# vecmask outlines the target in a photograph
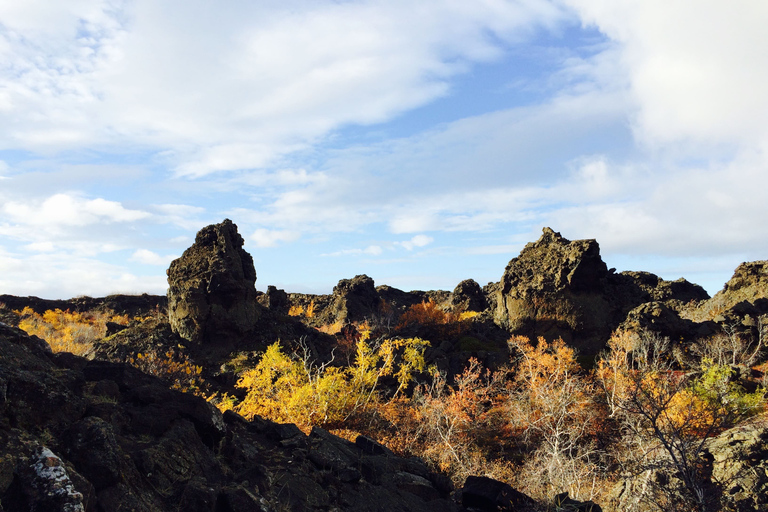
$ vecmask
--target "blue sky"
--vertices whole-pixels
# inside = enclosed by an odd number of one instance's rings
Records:
[[[378,283],[406,289],[452,289],[460,280],[498,281],[507,262],[548,225],[569,239],[596,238],[609,268],[652,271],[667,279],[685,277],[716,293],[740,262],[768,258],[768,65],[768,5],[762,0],[729,3],[716,0],[438,0],[205,2],[201,0],[0,0],[0,293],[58,298],[115,293],[165,293],[165,268],[191,244],[200,227],[229,218],[237,224],[255,261],[260,291],[272,284],[290,291],[329,293],[338,280],[366,272]]]

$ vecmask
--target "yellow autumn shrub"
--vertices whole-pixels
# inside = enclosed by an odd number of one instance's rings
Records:
[[[383,340],[379,343],[371,343],[364,337],[357,342],[354,364],[346,368],[313,362],[305,348],[303,357],[284,353],[278,341],[269,346],[256,366],[242,373],[237,386],[247,390],[245,399],[235,407],[235,411],[249,419],[257,415],[281,422],[291,422],[303,426],[319,425],[338,426],[355,414],[363,411],[379,399],[377,387],[380,379],[385,376],[394,376],[398,383],[396,394],[409,384],[417,373],[425,368],[423,353],[429,343],[417,338]]]
[[[27,306],[20,311],[16,311],[20,318],[19,327],[29,334],[37,336],[47,341],[54,352],[70,352],[76,355],[83,355],[92,345],[97,340],[103,338],[106,333],[106,322],[114,322],[123,325],[127,325],[129,321],[128,315],[117,315],[113,313],[93,311],[85,312],[72,312],[68,310],[64,311],[60,309],[48,310],[41,315]]]

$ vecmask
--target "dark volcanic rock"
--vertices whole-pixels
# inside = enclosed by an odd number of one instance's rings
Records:
[[[284,290],[278,289],[272,285],[268,285],[266,293],[259,296],[259,303],[270,310],[282,314],[287,314],[290,306],[288,295]]]
[[[450,500],[451,487],[443,475],[433,474],[421,460],[400,458],[368,438],[351,443],[316,427],[308,437],[293,425],[278,425],[257,417],[250,422],[230,411],[222,415],[202,398],[169,389],[166,384],[127,365],[52,354],[45,343],[14,328],[0,324],[0,510],[96,512],[123,510],[154,512],[198,511],[227,512],[282,510],[306,511],[405,512],[459,511],[459,507]]]
[[[199,231],[194,244],[183,253],[182,257],[173,261],[167,271],[169,284],[168,297],[169,320],[174,331],[184,338],[195,343],[218,343],[237,340],[253,329],[258,319],[255,284],[256,276],[252,258],[242,247],[244,242],[233,223],[228,218],[221,223],[208,226]]]
[[[712,457],[712,480],[719,482],[732,507],[728,510],[743,512],[759,511],[768,509],[768,426],[763,425],[747,425],[734,428],[709,441],[706,449]]]
[[[648,296],[629,278],[610,273],[600,256],[599,245],[595,240],[579,240],[571,242],[549,228],[544,228],[542,236],[534,243],[530,243],[506,267],[497,291],[496,321],[514,333],[551,338],[561,337],[586,353],[595,353],[602,349],[610,334],[619,324],[630,309],[647,300]]]
[[[704,301],[709,299],[708,293],[700,286],[689,282],[682,278],[672,281],[667,281],[660,278],[654,274],[647,272],[626,271],[621,274],[632,278],[635,282],[643,291],[647,293],[652,301],[666,301],[673,300],[685,303]]]
[[[377,312],[379,307],[380,299],[372,279],[366,275],[358,275],[351,279],[341,279],[333,290],[333,296],[330,304],[322,313],[320,319],[323,323],[331,324],[337,322],[348,322],[361,321]]]
[[[666,281],[649,272],[623,272],[619,274],[608,268],[601,258],[598,243],[594,240],[569,241],[549,228],[544,228],[542,236],[536,242],[527,244],[518,257],[510,261],[499,284],[488,286],[486,292],[495,292],[495,319],[498,324],[514,333],[532,337],[543,336],[549,339],[560,337],[586,354],[595,354],[601,350],[613,331],[626,320],[634,327],[651,327],[667,336],[692,335],[701,331],[687,320],[680,319],[678,314],[686,305],[700,303],[708,298],[707,292],[699,286],[682,279]],[[626,314],[643,305],[628,318]],[[654,306],[644,306],[652,301]]]
[[[625,331],[638,331],[645,330],[655,332],[676,341],[680,340],[691,341],[700,337],[714,334],[712,327],[708,324],[695,323],[690,320],[681,318],[677,311],[662,302],[653,301],[642,304],[629,312],[625,321],[618,328]]]
[[[768,428],[764,418],[758,417],[742,425],[733,428],[705,441],[702,463],[706,465],[708,477],[702,482],[706,498],[710,499],[707,510],[724,510],[738,512],[760,512],[768,510]],[[668,475],[660,468],[620,478],[606,498],[605,509],[613,511],[625,511],[650,512],[660,510],[655,503],[654,491],[675,494],[682,493],[684,486],[677,472]]]
[[[717,294],[699,307],[697,311],[691,314],[692,318],[698,321],[710,320],[721,321],[727,316],[736,317],[742,317],[746,314],[763,314],[768,313],[768,307],[763,306],[768,298],[768,261],[756,261],[739,264],[732,277]],[[745,304],[755,305],[755,311],[748,312]]]
[[[477,282],[471,279],[467,279],[459,283],[454,290],[451,299],[451,303],[454,307],[458,307],[468,311],[481,312],[488,308],[488,304],[484,292]]]
[[[534,502],[530,497],[514,489],[507,484],[487,477],[468,476],[462,491],[462,504],[472,510],[495,512],[499,511],[510,512],[532,510]]]

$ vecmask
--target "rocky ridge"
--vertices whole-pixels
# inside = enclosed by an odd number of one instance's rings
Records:
[[[450,499],[451,481],[430,471],[421,460],[399,458],[371,439],[360,438],[353,444],[315,427],[308,436],[293,425],[282,425],[259,419],[248,422],[232,412],[222,414],[202,398],[172,390],[159,379],[144,374],[129,365],[95,360],[91,361],[64,353],[53,355],[45,342],[6,325],[0,325],[0,510],[65,511],[152,511],[231,512],[289,510],[411,511],[460,510],[461,506]]]
[[[171,390],[163,383],[119,361],[154,346],[183,347],[193,353],[213,344],[226,350],[257,350],[275,339],[307,339],[316,354],[328,353],[334,339],[304,325],[393,320],[409,307],[430,299],[447,311],[477,311],[471,336],[443,341],[430,357],[456,372],[490,340],[502,340],[512,334],[563,338],[586,354],[596,354],[614,329],[648,329],[677,340],[700,341],[727,324],[753,336],[768,323],[768,261],[741,264],[722,291],[710,299],[703,289],[682,279],[667,282],[648,272],[616,272],[603,263],[596,240],[568,240],[549,228],[508,264],[499,282],[482,287],[472,280],[463,281],[453,291],[407,292],[376,284],[366,275],[341,280],[330,296],[293,295],[270,286],[264,294],[255,291],[256,272],[235,225],[228,221],[201,229],[194,244],[169,268],[169,326],[130,327],[98,343],[88,360],[65,354],[52,354],[46,343],[0,323],[0,442],[0,510],[140,510],[202,510],[216,512],[277,509],[304,510],[525,510],[527,498],[499,481],[468,480],[463,489],[454,492],[446,478],[429,470],[420,460],[399,458],[371,439],[361,438],[352,444],[316,428],[307,436],[292,425],[279,425],[259,419],[249,423],[233,413],[221,414],[203,399]],[[744,505],[739,510],[762,510],[764,503],[753,498],[766,485],[760,455],[768,452],[768,436],[756,426],[726,432],[708,444],[714,476],[734,482],[728,490]],[[71,302],[4,296],[0,301],[17,310],[26,305],[44,309],[112,305],[116,311],[136,311],[162,303],[147,295],[137,298],[77,299]],[[287,311],[298,304],[313,314],[290,319]],[[566,497],[559,502],[577,510],[582,505]],[[232,387],[225,374],[220,384]]]

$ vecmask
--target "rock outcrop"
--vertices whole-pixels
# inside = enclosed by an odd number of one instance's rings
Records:
[[[320,322],[328,324],[361,321],[377,312],[380,303],[380,299],[372,279],[366,275],[358,275],[351,279],[341,279],[333,290],[333,295],[329,305],[320,316]]]
[[[638,287],[649,296],[649,300],[657,302],[672,301],[676,301],[683,304],[696,303],[707,300],[710,298],[707,292],[701,286],[691,283],[683,278],[678,279],[674,281],[666,281],[649,272],[627,271],[620,274],[631,278]]]
[[[741,263],[736,269],[732,277],[716,295],[707,301],[700,304],[696,309],[687,311],[683,313],[686,317],[698,322],[713,321],[720,324],[728,324],[734,326],[742,324],[744,329],[754,328],[757,318],[768,314],[768,260]]]
[[[237,226],[227,219],[221,223],[207,226],[198,232],[194,244],[185,251],[182,256],[172,262],[167,272],[169,285],[168,296],[168,315],[173,330],[183,338],[194,343],[209,343],[213,344],[237,340],[254,328],[258,319],[255,284],[256,276],[252,257],[242,248],[244,242],[237,230]]]
[[[550,338],[560,337],[587,353],[595,353],[600,350],[612,331],[623,319],[629,309],[642,301],[642,293],[638,288],[625,294],[617,293],[617,276],[610,272],[600,256],[599,244],[594,240],[579,240],[571,242],[549,228],[544,228],[542,236],[536,242],[527,244],[520,254],[508,264],[501,279],[497,293],[495,317],[498,323],[513,332],[534,337],[539,336]]]
[[[712,457],[712,480],[720,483],[724,494],[728,496],[728,500],[732,505],[732,511],[745,512],[768,510],[768,425],[747,424],[727,431],[707,443],[707,451]]]
[[[648,272],[626,272],[619,274],[606,266],[601,257],[598,243],[594,239],[569,241],[549,228],[544,228],[542,236],[536,242],[527,244],[518,257],[510,261],[495,292],[495,321],[514,333],[532,337],[543,336],[550,339],[560,337],[586,354],[595,354],[601,350],[613,331],[627,318],[627,314],[635,308],[651,301],[664,301],[659,310],[638,312],[636,316],[641,318],[658,313],[663,314],[673,305],[706,299],[707,295],[703,289],[682,279],[668,282]]]
[[[757,418],[728,430],[706,441],[700,463],[706,468],[707,478],[699,483],[711,502],[711,510],[725,510],[737,512],[761,512],[768,509],[768,427],[764,418]],[[661,493],[668,499],[679,499],[684,491],[684,484],[679,478],[679,473],[668,474],[660,470],[648,470],[638,474],[629,474],[619,480],[610,493],[604,508],[611,511],[653,512],[659,509],[655,501],[658,497],[653,493]]]
[[[488,303],[483,290],[475,280],[468,279],[459,283],[454,290],[451,297],[451,304],[453,307],[468,311],[481,312],[488,308]]]
[[[308,437],[294,425],[281,425],[257,418],[250,422],[229,411],[223,415],[203,398],[169,389],[165,383],[126,364],[84,359],[67,353],[52,354],[44,341],[0,323],[0,510],[24,510],[54,512],[87,512],[129,510],[147,512],[240,512],[281,510],[310,511],[332,510],[356,512],[457,511],[462,508],[451,500],[452,486],[446,476],[433,473],[420,459],[399,457],[371,439],[360,437],[353,444],[316,427]]]

